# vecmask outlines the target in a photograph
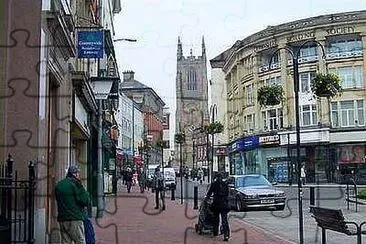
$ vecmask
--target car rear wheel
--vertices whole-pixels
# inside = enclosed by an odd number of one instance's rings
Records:
[[[236,197],[236,211],[238,212],[242,212],[244,210],[242,202],[240,198],[241,197]]]

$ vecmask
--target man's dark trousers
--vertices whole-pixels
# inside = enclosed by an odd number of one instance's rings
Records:
[[[230,229],[229,230],[228,217],[228,211],[214,211],[214,226],[213,233],[214,235],[218,235],[219,234],[220,216],[221,214],[221,219],[223,231],[224,236],[229,237]]]
[[[155,198],[156,208],[159,208],[159,197],[160,191],[157,189],[155,189]]]

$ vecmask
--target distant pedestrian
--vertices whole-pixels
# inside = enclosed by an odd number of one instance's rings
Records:
[[[132,185],[133,178],[133,174],[131,168],[127,168],[126,175],[126,184],[128,193],[130,193]]]
[[[145,173],[143,169],[144,168],[140,168],[138,175],[138,180],[140,188],[140,192],[143,193],[144,193],[144,192],[146,185],[146,178]]]
[[[305,165],[302,165],[302,167],[300,173],[300,178],[303,185],[305,185],[306,181],[306,172]]]
[[[198,178],[200,182],[200,184],[202,184],[203,176],[204,178],[204,173],[201,167],[200,169],[199,167],[198,172]]]
[[[125,169],[122,170],[123,184],[126,185],[127,185],[126,176],[127,178],[127,170]]]
[[[165,202],[165,184],[164,177],[161,171],[160,170],[160,166],[156,167],[154,175],[154,181],[153,179],[154,184],[155,196],[155,205],[156,203],[155,209],[159,209],[159,196],[162,202],[162,210],[164,210],[166,209]]]
[[[211,184],[206,196],[207,199],[213,194],[212,210],[214,214],[214,227],[213,232],[214,236],[218,236],[219,232],[220,216],[221,215],[222,228],[224,235],[224,241],[228,241],[230,236],[230,230],[228,220],[228,214],[229,210],[228,199],[229,189],[227,183],[223,181],[222,173],[217,173],[215,181]]]
[[[58,182],[55,187],[55,194],[57,203],[58,213],[57,219],[60,225],[60,229],[62,241],[62,243],[67,243],[86,244],[84,226],[83,222],[86,217],[85,208],[90,204],[90,200],[88,192],[84,188],[80,179],[80,169],[75,165],[69,166],[68,172],[66,178]]]

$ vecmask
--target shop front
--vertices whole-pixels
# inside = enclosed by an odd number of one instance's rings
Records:
[[[287,183],[291,177],[289,174],[291,172],[290,168],[291,164],[286,148],[280,147],[280,138],[278,134],[274,135],[265,135],[259,136],[259,161],[262,162],[261,166],[263,167],[261,172],[265,172],[266,177],[269,181],[274,182],[283,183]]]
[[[240,139],[233,143],[229,149],[230,165],[230,174],[242,175],[243,174],[264,174],[263,168],[264,168],[258,158],[258,154],[259,138],[258,136],[249,136]]]
[[[334,163],[333,172],[333,176],[337,183],[346,184],[350,178],[354,178],[357,184],[366,184],[366,166],[365,159],[366,143],[358,143],[356,144],[340,144],[331,146],[330,151],[331,158]]]
[[[224,146],[217,146],[214,151],[215,153],[214,155],[216,160],[217,166],[217,171],[220,172],[226,172],[226,158],[228,155],[227,148]]]
[[[104,124],[102,139],[103,152],[104,186],[104,194],[116,194],[117,190],[117,174],[118,170],[116,161],[117,157],[117,152],[116,143],[118,136],[116,129],[110,127],[106,124],[105,126]]]

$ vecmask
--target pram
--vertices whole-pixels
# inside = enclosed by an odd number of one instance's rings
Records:
[[[198,216],[198,222],[195,226],[195,231],[200,235],[204,233],[204,232],[211,233],[213,232],[214,225],[214,215],[211,209],[212,203],[212,198],[205,198],[202,202],[199,209]]]

